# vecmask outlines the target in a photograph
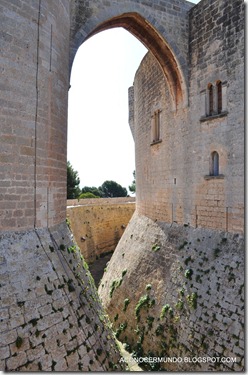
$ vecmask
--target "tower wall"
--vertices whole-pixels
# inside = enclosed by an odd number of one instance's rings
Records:
[[[2,230],[18,230],[37,227],[48,227],[60,223],[65,219],[66,201],[66,155],[67,131],[67,94],[69,85],[68,80],[70,10],[69,2],[63,0],[52,3],[38,0],[33,2],[25,1],[16,2],[12,1],[1,3],[2,13],[1,26],[3,34],[0,42],[2,52],[0,58],[2,73],[1,108],[1,151],[0,170],[1,175],[0,226]]]

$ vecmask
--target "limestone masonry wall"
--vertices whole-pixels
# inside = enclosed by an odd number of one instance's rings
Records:
[[[67,208],[69,208],[73,206],[98,205],[107,205],[112,204],[110,205],[116,204],[135,203],[136,199],[135,197],[121,197],[117,198],[101,198],[75,199],[71,199],[67,200]]]
[[[0,332],[0,369],[4,371],[106,371],[115,368],[121,370],[119,362],[120,356],[107,318],[99,300],[95,286],[87,265],[73,242],[66,223],[52,228],[34,231],[0,234],[0,284],[1,304],[0,315],[1,319]]]
[[[1,145],[0,168],[0,229],[5,230],[18,230],[37,227],[48,227],[60,223],[65,220],[66,210],[65,202],[66,198],[66,162],[67,124],[67,109],[69,46],[70,2],[66,0],[60,0],[53,2],[36,0],[31,2],[26,0],[14,1],[4,1],[0,3],[1,15],[0,63],[1,69],[1,89],[0,93],[1,109]]]
[[[149,52],[142,61],[135,75],[133,88],[129,89],[129,123],[135,142],[136,164],[136,212],[118,245],[99,286],[99,293],[113,323],[116,334],[137,357],[153,356],[157,357],[194,358],[215,357],[223,358],[218,362],[179,362],[150,365],[150,369],[160,369],[175,371],[244,371],[244,240],[242,236],[244,229],[244,5],[243,0],[203,0],[189,11],[189,47],[188,106],[179,105],[171,93],[169,80],[153,53]]]
[[[187,156],[187,171],[192,179],[193,183],[194,198],[193,202],[197,207],[199,216],[198,225],[204,227],[211,227],[241,233],[244,229],[244,19],[244,1],[240,0],[232,1],[220,0],[211,2],[204,0],[190,11],[190,39],[189,43],[190,71],[190,122],[189,137],[191,144],[187,143],[190,152],[194,152],[197,157],[196,162],[191,169],[190,153]],[[206,116],[207,106],[208,85],[212,84],[215,90],[217,81],[222,81],[222,110],[220,116]],[[205,181],[202,176],[209,175],[210,154],[216,150],[219,155],[219,174],[224,176],[219,180],[213,178]],[[217,111],[214,103],[214,115]],[[217,99],[214,91],[214,102]]]
[[[159,64],[150,52],[145,56],[135,76],[133,90],[129,90],[130,112],[130,126],[134,135],[136,157],[137,211],[155,220],[185,224],[197,227],[202,227],[242,233],[244,229],[244,114],[243,110],[244,94],[244,1],[209,1],[203,0],[190,11],[189,66],[189,105],[186,109],[179,107],[175,109],[167,80]],[[218,173],[214,176],[211,169],[213,151],[218,153]],[[209,84],[213,85],[213,113],[209,114]],[[217,108],[217,82],[221,82],[221,110]],[[155,126],[159,126],[159,134],[154,134]],[[154,135],[159,137],[154,142]],[[155,115],[160,117],[157,121]],[[155,125],[156,120],[159,124]]]
[[[133,87],[129,89],[130,125],[135,142],[136,164],[136,212],[121,239],[101,282],[99,292],[111,318],[117,336],[138,356],[204,356],[232,358],[235,362],[165,364],[163,368],[169,370],[244,371],[244,243],[242,235],[244,226],[244,0],[202,0],[196,5],[184,0],[53,0],[1,0],[0,9],[0,231],[0,371],[100,371],[121,370],[120,355],[109,323],[84,260],[66,225],[66,185],[67,107],[70,71],[75,54],[82,43],[98,32],[115,27],[124,27],[145,44],[149,50],[136,73]],[[70,218],[80,245],[84,244],[87,260],[93,247],[93,227],[96,240],[94,257],[109,249],[102,245],[106,237],[119,239],[132,212],[134,203],[118,203],[112,204],[84,206],[89,202],[79,202],[81,206],[69,208]],[[76,224],[76,212],[80,213],[80,222]]]
[[[238,371],[244,370],[244,240],[242,236],[221,231],[155,222],[146,217],[135,214],[130,222],[111,259],[100,283],[98,291],[112,322],[117,338],[126,344],[126,347],[138,357],[159,357],[190,358],[191,362],[157,363],[147,369],[161,369],[169,371]],[[218,362],[192,362],[192,358],[216,357],[223,358]]]
[[[70,207],[72,202],[68,201],[67,216],[68,220],[76,241],[85,259],[88,263],[92,263],[99,257],[104,254],[114,251],[119,241],[135,210],[135,198],[112,198],[110,199],[87,199],[87,204],[85,206],[85,200],[81,200],[78,202],[79,206]]]

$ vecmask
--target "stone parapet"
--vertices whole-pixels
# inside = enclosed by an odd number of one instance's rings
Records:
[[[136,199],[135,197],[121,197],[119,198],[101,198],[77,199],[73,199],[67,200],[67,209],[68,207],[77,206],[82,206],[89,205],[87,206],[98,205],[98,206],[105,205],[124,204],[131,203],[135,203]]]

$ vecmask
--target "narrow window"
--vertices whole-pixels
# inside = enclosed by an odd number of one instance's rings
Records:
[[[213,153],[212,151],[211,158],[211,166],[210,175],[214,176],[218,176],[219,174],[219,155],[215,150]]]
[[[222,82],[220,81],[218,81],[216,87],[217,85],[217,112],[219,115],[222,111]]]
[[[213,85],[211,84],[210,83],[208,87],[209,97],[209,114],[210,116],[213,115],[214,108],[213,103],[214,105],[213,94]]]
[[[155,111],[153,116],[152,117],[152,143],[154,143],[160,141],[160,136],[161,118],[161,110],[156,110],[158,111]]]

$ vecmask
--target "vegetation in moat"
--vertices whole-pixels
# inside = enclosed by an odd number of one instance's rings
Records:
[[[112,297],[114,292],[122,283],[123,279],[127,272],[127,269],[125,269],[122,271],[122,275],[121,278],[117,279],[112,281],[110,288],[110,290],[109,295],[111,299]]]
[[[198,260],[192,251],[191,243],[185,241],[179,246],[181,251],[187,244],[186,255],[182,254],[177,271],[177,278],[181,283],[178,288],[178,292],[177,297],[168,295],[169,301],[161,305],[161,298],[158,299],[152,285],[148,283],[144,286],[145,291],[136,301],[132,301],[131,297],[124,299],[124,304],[123,311],[133,311],[136,323],[133,327],[133,320],[121,321],[124,315],[121,313],[115,315],[114,321],[118,323],[116,330],[116,334],[119,339],[124,342],[127,350],[135,357],[144,357],[151,356],[160,357],[177,354],[190,356],[204,352],[209,348],[211,344],[209,340],[214,337],[216,331],[212,328],[211,321],[214,321],[216,314],[212,314],[212,319],[210,312],[204,312],[207,318],[206,325],[206,334],[197,333],[197,339],[193,329],[188,329],[188,337],[182,342],[180,333],[190,317],[199,306],[202,310],[203,304],[202,297],[195,291],[199,289],[199,284],[203,284],[205,279],[209,280],[209,271],[215,272],[215,268],[207,263],[211,260],[210,256],[211,252],[199,252]],[[144,370],[155,371],[164,369],[163,364],[155,363],[148,363],[140,365]],[[157,348],[155,353],[147,351],[147,346],[151,337],[156,337]],[[227,280],[231,283],[236,278],[232,267],[226,265],[225,270],[227,276]],[[216,259],[221,252],[219,247],[212,250],[212,259]],[[155,248],[160,245],[154,243],[152,250],[156,251]],[[205,319],[201,316],[198,316],[199,322]],[[161,306],[158,314],[158,309],[159,305]],[[212,292],[208,289],[207,294]],[[194,263],[197,267],[192,267]],[[156,305],[156,309],[152,308]]]
[[[115,304],[115,296],[119,310],[115,309],[113,324],[118,339],[124,343],[127,350],[137,357],[141,356],[145,357],[152,353],[155,357],[175,355],[183,355],[190,356],[201,353],[212,347],[210,339],[216,337],[216,329],[213,328],[221,309],[221,304],[216,305],[216,313],[211,311],[200,292],[205,289],[206,281],[209,285],[216,278],[218,266],[214,260],[220,257],[223,252],[221,245],[217,244],[207,249],[202,247],[203,238],[186,241],[183,236],[176,244],[174,250],[177,260],[172,262],[167,262],[169,275],[165,273],[165,278],[164,282],[169,284],[163,289],[167,294],[163,293],[162,277],[159,279],[155,276],[160,275],[160,270],[149,280],[149,271],[144,279],[140,277],[139,281],[143,286],[143,290],[138,286],[138,290],[135,290],[135,285],[131,279],[131,268],[128,272],[128,278],[131,282],[131,290],[127,291],[129,285],[121,281],[127,272],[119,270],[118,278],[112,281],[112,293],[113,301],[111,305]],[[151,262],[154,267],[149,269],[156,270],[156,265],[154,259],[159,262],[165,253],[161,242],[155,237],[149,244],[147,248]],[[236,273],[235,266],[229,265],[225,267],[226,280],[233,285]],[[146,364],[145,370],[159,370],[159,364]],[[126,251],[125,259],[121,258],[123,253],[120,252],[120,264],[128,264],[128,251]],[[194,323],[204,325],[204,334],[194,328]],[[136,234],[129,232],[128,239],[136,241]],[[221,287],[221,283],[217,280],[216,293]],[[211,289],[206,288],[207,294],[211,295]],[[178,249],[179,244],[183,244],[184,249]],[[158,252],[154,251],[158,245],[160,248]],[[244,291],[240,287],[240,294]],[[170,284],[172,292],[170,294]],[[180,334],[185,331],[185,335]]]

